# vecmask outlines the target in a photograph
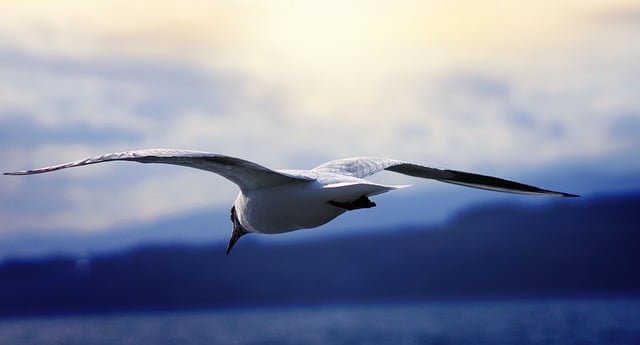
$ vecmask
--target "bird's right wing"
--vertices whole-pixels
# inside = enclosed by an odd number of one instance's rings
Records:
[[[496,177],[472,173],[453,170],[432,168],[412,163],[400,163],[398,164],[389,166],[385,170],[391,171],[411,176],[437,180],[443,182],[461,185],[474,188],[511,193],[541,195],[550,195],[572,197],[577,197],[577,195],[567,193],[548,190],[525,184]]]
[[[453,170],[433,168],[393,159],[374,157],[356,157],[336,160],[325,163],[310,171],[332,173],[361,178],[386,170],[416,177],[437,180],[443,182],[461,185],[475,188],[512,193],[545,195],[568,196],[577,196],[577,195],[543,189],[517,182],[490,176]]]
[[[275,171],[255,163],[234,157],[211,153],[186,150],[162,149],[147,149],[105,154],[78,161],[36,169],[23,171],[4,173],[6,175],[27,175],[43,173],[74,167],[112,161],[133,161],[143,163],[157,163],[177,165],[204,170],[218,174],[233,182],[245,191],[283,184],[296,180],[314,180],[310,177],[293,175]]]

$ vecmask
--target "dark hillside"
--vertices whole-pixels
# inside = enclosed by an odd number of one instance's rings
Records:
[[[263,245],[247,236],[227,258],[224,254],[224,244],[190,247],[151,246],[84,260],[60,258],[35,261],[8,261],[0,267],[0,312],[6,315],[51,312],[98,311],[128,309],[179,308],[338,302],[359,302],[421,299],[603,294],[623,295],[640,293],[640,215],[640,193],[599,198],[560,200],[541,206],[490,205],[467,210],[441,228],[401,229],[366,236],[360,235],[284,245]]]

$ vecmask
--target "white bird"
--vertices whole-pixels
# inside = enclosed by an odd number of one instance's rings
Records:
[[[432,168],[399,160],[373,157],[358,157],[341,159],[328,162],[309,170],[273,170],[252,162],[237,158],[213,153],[185,150],[163,149],[149,149],[106,154],[74,162],[31,170],[5,173],[5,175],[27,175],[43,173],[69,168],[111,161],[133,161],[143,163],[160,163],[178,165],[205,170],[218,174],[236,184],[241,189],[231,208],[232,234],[227,246],[227,255],[239,238],[248,233],[274,234],[321,226],[347,211],[377,206],[368,197],[408,186],[378,184],[363,178],[384,170],[476,188],[512,193],[574,197],[578,195],[544,189],[495,177],[453,170]]]

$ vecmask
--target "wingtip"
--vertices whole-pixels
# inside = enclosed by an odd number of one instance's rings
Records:
[[[20,176],[31,175],[40,174],[52,171],[58,170],[60,169],[53,169],[49,168],[44,168],[29,170],[18,171],[12,172],[7,172],[3,173],[3,175],[16,176]]]
[[[34,170],[25,170],[21,171],[7,172],[3,173],[3,175],[12,176],[20,176],[38,174],[44,172],[43,169],[36,169]]]

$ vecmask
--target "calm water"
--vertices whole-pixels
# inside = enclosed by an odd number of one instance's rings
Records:
[[[337,306],[250,310],[137,313],[0,320],[0,344],[247,344],[640,344],[640,299],[585,300],[545,300],[478,302],[444,302],[417,304],[353,306]]]

